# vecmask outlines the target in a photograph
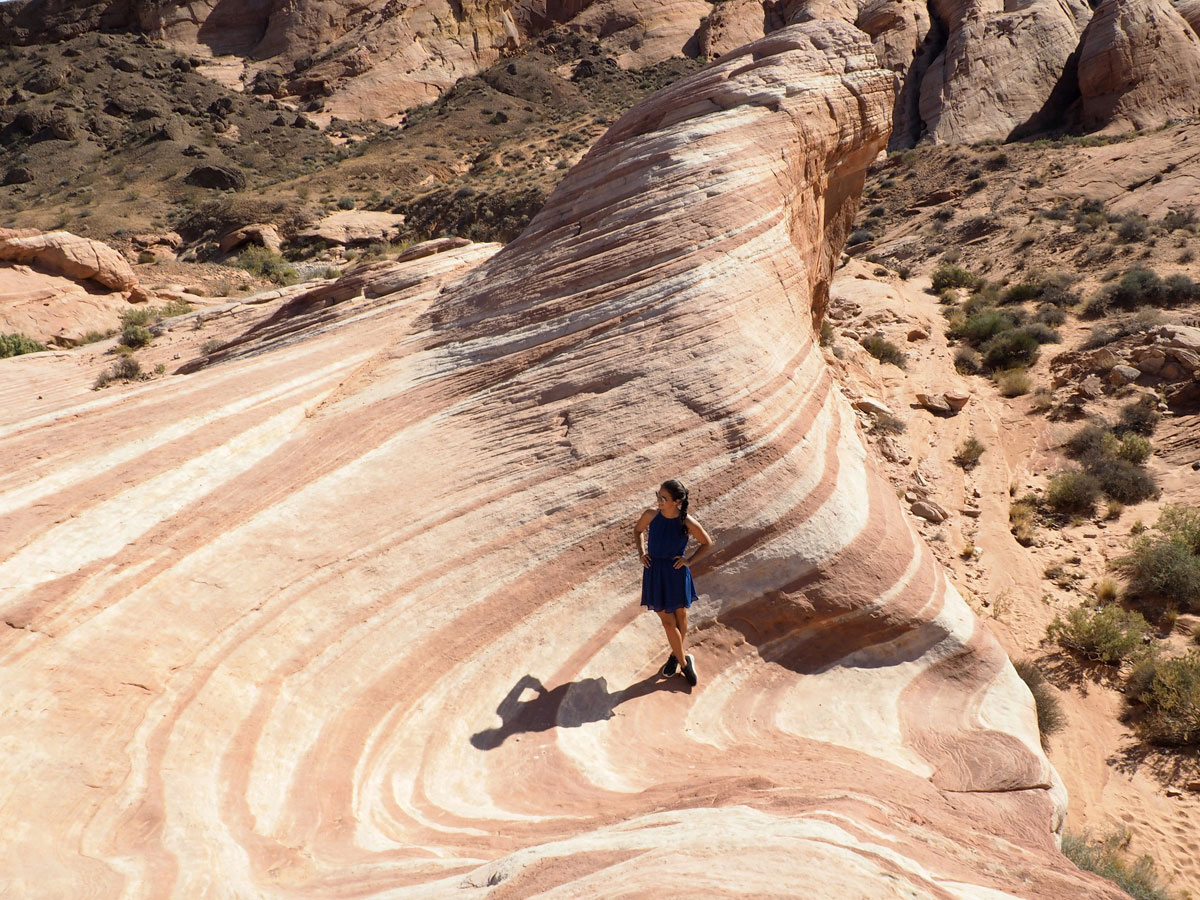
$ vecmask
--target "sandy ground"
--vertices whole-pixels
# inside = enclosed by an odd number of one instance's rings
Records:
[[[856,259],[841,269],[832,289],[832,305],[857,304],[862,310],[852,318],[833,322],[841,359],[826,353],[848,395],[880,398],[908,427],[893,438],[913,457],[907,465],[884,464],[899,493],[924,480],[951,517],[939,526],[916,520],[969,603],[985,619],[1012,659],[1034,658],[1050,678],[1067,718],[1066,728],[1050,740],[1050,756],[1071,794],[1067,830],[1104,834],[1127,828],[1131,854],[1150,854],[1171,889],[1200,897],[1200,794],[1179,789],[1196,776],[1196,760],[1146,751],[1119,719],[1125,705],[1119,679],[1084,673],[1044,638],[1049,622],[1089,597],[1091,584],[1106,574],[1106,563],[1125,552],[1133,522],[1153,524],[1163,503],[1200,504],[1200,487],[1184,453],[1156,454],[1149,463],[1163,487],[1162,499],[1128,507],[1117,522],[1089,521],[1054,532],[1040,529],[1035,547],[1023,548],[1008,531],[1010,488],[1017,497],[1038,486],[1067,462],[1055,449],[1080,423],[1053,422],[1033,410],[1030,395],[1006,400],[985,377],[960,376],[953,368],[954,347],[947,346],[941,305],[926,289],[928,280],[880,276],[875,265]],[[950,419],[937,418],[916,404],[915,393],[966,386],[973,397],[962,413]],[[843,333],[848,329],[864,336],[878,330],[907,352],[907,370],[879,363]],[[1064,327],[1064,345],[1049,346],[1031,372],[1035,385],[1048,383],[1047,368],[1051,356],[1076,342],[1087,327],[1073,322]],[[966,474],[951,459],[960,445],[972,433],[987,447],[976,469]],[[1194,424],[1165,417],[1153,441],[1160,445]],[[1065,590],[1043,576],[1045,568],[1057,564],[1076,577]],[[964,502],[977,490],[980,515],[976,520],[962,514]],[[907,341],[913,326],[930,326],[928,339]],[[1112,411],[1119,403],[1098,401],[1094,412]],[[1171,640],[1181,651],[1188,638],[1176,635]],[[978,548],[967,560],[964,548]]]

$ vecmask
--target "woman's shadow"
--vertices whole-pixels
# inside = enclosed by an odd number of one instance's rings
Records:
[[[648,694],[657,689],[682,691],[687,689],[686,683],[680,678],[664,678],[658,672],[619,691],[609,692],[605,678],[589,678],[563,684],[549,691],[534,675],[524,675],[513,687],[496,710],[503,723],[498,727],[478,732],[470,737],[470,742],[476,749],[489,750],[500,747],[507,738],[515,734],[545,731],[555,727],[578,727],[584,724],[613,718],[615,707],[622,703]],[[532,689],[536,696],[528,700],[520,700],[521,695],[528,689]]]

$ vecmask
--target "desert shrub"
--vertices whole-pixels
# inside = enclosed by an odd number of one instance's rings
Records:
[[[1189,276],[1180,272],[1167,277],[1163,283],[1163,300],[1166,305],[1177,305],[1191,302],[1200,298],[1200,285]]]
[[[1140,401],[1135,401],[1121,408],[1119,414],[1117,430],[1142,435],[1149,435],[1153,433],[1157,426],[1160,416],[1156,409]]]
[[[1191,745],[1200,743],[1200,650],[1191,650],[1186,655],[1177,657],[1149,657],[1140,664],[1131,675],[1127,690],[1147,707],[1147,713],[1138,723],[1138,729],[1143,738],[1154,743],[1169,745]]]
[[[1186,548],[1194,554],[1200,555],[1200,508],[1169,505],[1164,507],[1154,528],[1175,542]]]
[[[348,196],[342,196],[337,202],[337,208],[340,210],[347,211],[355,208],[355,203],[354,199]]]
[[[1114,883],[1136,900],[1172,900],[1171,896],[1160,886],[1152,858],[1144,855],[1131,862],[1127,858],[1125,851],[1129,841],[1129,834],[1125,831],[1119,831],[1095,841],[1085,832],[1079,834],[1067,830],[1062,836],[1062,852],[1079,868],[1096,874]]]
[[[143,265],[157,263],[157,256],[152,252],[148,250],[141,250],[137,257],[137,263]]]
[[[1086,472],[1077,470],[1061,471],[1051,478],[1046,489],[1045,498],[1047,506],[1055,513],[1061,516],[1089,516],[1093,514],[1100,492],[1100,485],[1096,478]]]
[[[1129,214],[1122,218],[1117,227],[1117,237],[1123,242],[1128,243],[1144,241],[1149,236],[1149,228],[1147,222],[1142,216],[1135,214]]]
[[[958,326],[951,329],[951,336],[965,340],[975,344],[980,344],[999,334],[1012,329],[1017,325],[1013,316],[988,307],[973,312],[969,307],[964,309],[968,317]]]
[[[1156,537],[1143,534],[1134,538],[1130,553],[1113,561],[1113,569],[1127,578],[1127,595],[1140,606],[1148,608],[1169,607],[1196,612],[1200,611],[1200,558],[1183,544],[1168,537]]]
[[[1025,497],[1011,504],[1009,512],[1010,531],[1019,544],[1027,547],[1032,545],[1035,538],[1036,508],[1036,501],[1029,497]]]
[[[963,287],[974,289],[981,286],[983,279],[965,269],[955,265],[943,264],[935,269],[932,276],[932,288],[935,293],[939,293],[947,288],[956,287]]]
[[[875,415],[872,431],[888,434],[896,434],[903,433],[907,427],[905,422],[892,414],[881,412]]]
[[[1044,413],[1049,411],[1054,406],[1054,399],[1052,390],[1047,387],[1043,386],[1034,390],[1032,398],[1032,409],[1037,412]]]
[[[140,325],[127,325],[122,331],[120,343],[131,348],[139,348],[151,342],[153,336],[149,329]]]
[[[1160,223],[1165,230],[1172,232],[1178,229],[1195,230],[1196,220],[1196,210],[1190,206],[1178,210],[1172,209],[1163,218]]]
[[[1033,318],[1034,322],[1039,322],[1045,325],[1060,325],[1067,321],[1067,314],[1053,304],[1042,304]]]
[[[1029,392],[1032,384],[1031,379],[1026,370],[1022,368],[1012,368],[995,373],[994,379],[1002,396],[1010,398],[1020,396]]]
[[[1110,521],[1118,520],[1124,511],[1125,505],[1121,501],[1110,499],[1105,509],[1104,518]]]
[[[1118,587],[1116,582],[1112,578],[1104,577],[1094,583],[1093,588],[1094,595],[1098,602],[1102,604],[1107,604],[1114,603],[1118,597]]]
[[[0,334],[0,358],[8,358],[29,353],[45,351],[47,347],[39,342],[19,333]]]
[[[1013,661],[1014,669],[1028,687],[1034,699],[1039,731],[1043,747],[1047,746],[1049,737],[1063,729],[1067,722],[1060,702],[1050,688],[1041,670],[1030,660]]]
[[[113,381],[130,381],[140,379],[143,373],[139,362],[131,356],[122,356],[107,370],[101,373],[94,382],[93,389],[97,389],[105,386]]]
[[[1035,283],[1029,282],[1022,282],[1006,288],[1001,299],[1001,303],[1017,303],[1035,299],[1041,295],[1041,286]]]
[[[862,346],[873,356],[882,362],[894,365],[903,370],[906,366],[906,361],[903,353],[897,345],[878,335],[872,335],[862,340]]]
[[[953,457],[954,462],[966,471],[975,468],[986,449],[985,445],[974,435],[970,435],[957,450]]]
[[[854,246],[858,244],[869,242],[874,240],[875,236],[870,230],[864,228],[860,228],[852,231],[847,241],[847,246]]]
[[[981,373],[983,366],[981,355],[971,347],[960,347],[956,352],[954,358],[954,366],[959,373],[971,375]]]
[[[955,214],[955,210],[951,207],[943,206],[933,212],[932,216],[936,221],[946,222],[953,218]]]
[[[173,299],[157,308],[157,316],[159,320],[175,317],[189,313],[193,311],[193,306],[189,303],[181,299]]]
[[[1147,653],[1147,641],[1151,633],[1151,626],[1141,614],[1135,611],[1127,611],[1114,604],[1095,608],[1077,607],[1068,612],[1066,618],[1056,617],[1047,628],[1047,636],[1065,648],[1091,660],[1109,665],[1118,665],[1124,661],[1138,659]]]
[[[1090,462],[1086,471],[1097,480],[1101,489],[1106,496],[1125,504],[1137,503],[1157,495],[1158,487],[1154,476],[1143,467],[1120,457],[1107,457]]]
[[[219,339],[211,339],[205,341],[200,348],[201,354],[208,356],[214,353],[224,347],[226,342]]]
[[[1066,440],[1063,445],[1063,451],[1069,458],[1079,461],[1110,455],[1118,444],[1117,440],[1110,429],[1100,424],[1090,423],[1081,427]]]
[[[120,323],[123,330],[131,326],[147,326],[154,323],[158,320],[156,307],[146,305],[123,310],[120,316]]]
[[[1012,329],[998,334],[987,340],[980,348],[985,368],[992,370],[1017,368],[1031,365],[1037,359],[1039,343],[1035,337],[1023,329]]]
[[[1021,330],[1033,337],[1039,344],[1054,343],[1060,343],[1062,340],[1061,335],[1055,329],[1044,323],[1040,322],[1033,322],[1021,326]]]
[[[1142,465],[1147,461],[1153,450],[1152,446],[1148,440],[1141,436],[1133,433],[1123,435],[1116,450],[1116,454],[1119,458],[1127,461],[1135,465]]]
[[[294,283],[299,277],[295,269],[286,263],[281,256],[268,248],[256,245],[252,245],[243,250],[238,256],[235,264],[257,276],[266,278],[277,284],[284,285]]]
[[[83,335],[79,342],[80,346],[98,342],[113,336],[116,331],[111,331],[102,332],[91,330]]]

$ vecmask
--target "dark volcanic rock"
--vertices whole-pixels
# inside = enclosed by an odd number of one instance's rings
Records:
[[[186,183],[205,188],[224,190],[243,190],[246,185],[246,178],[241,172],[228,166],[218,165],[205,165],[194,168],[185,178]]]

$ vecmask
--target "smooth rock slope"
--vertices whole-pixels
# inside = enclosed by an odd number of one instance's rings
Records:
[[[813,339],[869,161],[887,142],[892,86],[864,36],[845,24],[798,24],[748,46],[634,108],[583,158],[523,236],[455,281],[395,277],[391,293],[328,291],[288,308],[323,320],[304,334],[274,320],[266,341],[196,373],[92,394],[64,359],[25,357],[0,362],[0,607],[4,762],[12,777],[0,789],[0,895],[124,897],[720,897],[1117,898],[1120,892],[1074,869],[1054,847],[1066,797],[1040,749],[1029,692],[915,534],[864,448]],[[719,546],[697,573],[702,597],[692,614],[700,687],[657,677],[665,645],[657,619],[639,612],[631,524],[664,477],[685,480]]]

